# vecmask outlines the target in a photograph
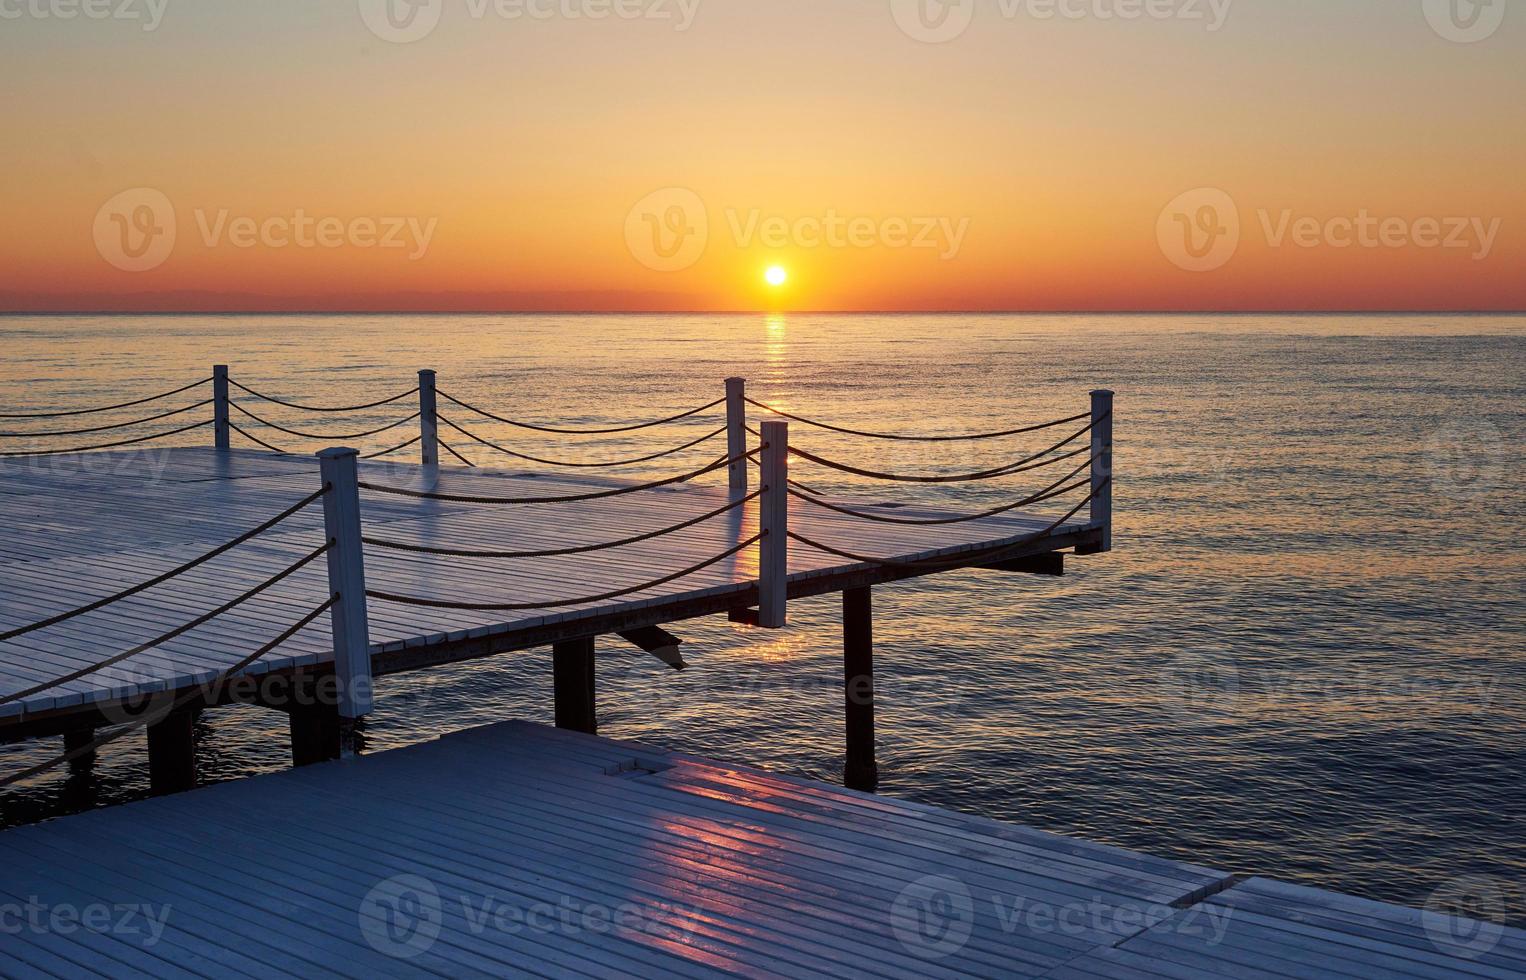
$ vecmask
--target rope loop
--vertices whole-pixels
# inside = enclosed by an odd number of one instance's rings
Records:
[[[228,382],[233,386],[258,399],[295,410],[316,413],[339,413],[359,411],[380,407],[391,404],[417,394],[420,389],[416,386],[410,390],[383,400],[360,405],[331,407],[305,405],[282,400],[255,390],[230,377]]]
[[[280,425],[270,421],[250,411],[237,402],[229,400],[230,406],[254,421],[280,432],[297,437],[325,441],[351,441],[371,437],[397,428],[419,418],[422,413],[417,411],[407,417],[378,428],[358,433],[346,434],[329,434],[305,432]]]
[[[446,494],[387,486],[361,481],[358,487],[368,491],[412,498],[445,502],[488,505],[519,505],[572,503],[603,499],[652,490],[688,482],[752,456],[757,450],[736,457],[722,458],[699,469],[674,477],[652,482],[585,494],[541,497],[498,497]]]
[[[82,435],[122,429],[158,421],[213,404],[212,398],[194,404],[148,417],[120,423],[69,430],[55,430],[29,433],[19,432],[0,432],[0,439],[16,439]]]
[[[696,573],[719,563],[760,542],[765,534],[758,534],[718,555],[669,575],[631,587],[595,595],[571,599],[529,603],[507,604],[475,604],[426,599],[368,590],[367,596],[377,600],[418,607],[470,611],[505,612],[563,608],[611,600],[661,586]]]
[[[545,433],[568,435],[599,435],[631,432],[673,423],[695,416],[723,404],[726,400],[724,397],[685,412],[665,418],[617,427],[607,428],[575,429],[546,426],[503,417],[458,399],[441,389],[437,395],[463,408],[495,421],[515,427]]]
[[[411,545],[382,539],[362,538],[365,544],[385,549],[417,554],[454,557],[492,559],[523,559],[556,557],[585,554],[616,549],[664,537],[695,526],[742,507],[761,496],[764,490],[759,490],[699,516],[668,527],[619,540],[590,545],[538,551],[482,551],[460,550]]]
[[[0,457],[11,458],[54,456],[131,446],[175,436],[211,425],[214,420],[210,419],[179,428],[130,439],[104,444],[67,449],[11,452],[0,453]]]
[[[145,404],[157,401],[183,393],[212,382],[212,378],[208,377],[180,388],[144,398],[112,405],[78,410],[40,413],[0,414],[1,419],[45,419],[71,417],[83,415],[102,413]]]
[[[863,438],[900,441],[931,442],[975,441],[999,438],[1049,429],[1088,418],[1089,413],[1038,424],[996,432],[937,436],[894,434],[851,429],[785,412],[760,401],[746,397],[747,403],[786,419],[830,431]]]
[[[567,468],[611,468],[634,465],[668,457],[708,442],[725,433],[727,428],[723,426],[708,434],[677,447],[656,453],[631,459],[603,462],[577,462],[542,458],[514,451],[476,435],[440,413],[438,420],[476,442],[505,455],[521,460],[544,465]]]

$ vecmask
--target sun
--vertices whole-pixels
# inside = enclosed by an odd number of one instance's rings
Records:
[[[770,267],[766,270],[764,278],[769,285],[776,287],[782,286],[788,280],[788,271],[782,266],[775,265]]]

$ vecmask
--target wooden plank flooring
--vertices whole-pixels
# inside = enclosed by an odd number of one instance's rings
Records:
[[[1229,977],[1526,977],[1526,933],[1253,878],[1245,880],[1193,865],[656,748],[511,722],[459,733],[422,745],[215,786],[0,832],[0,904],[34,903],[47,923],[52,909],[112,909],[115,928],[21,928],[0,944],[0,976],[661,976],[1178,978]]]
[[[0,604],[0,629],[24,625],[131,586],[189,560],[279,512],[318,487],[317,460],[250,451],[189,448],[49,457],[0,467]],[[512,561],[446,558],[367,548],[367,579],[372,590],[471,603],[536,603],[603,593],[660,577],[725,551],[756,533],[756,504],[667,537],[597,554]],[[323,541],[321,509],[315,505],[258,539],[161,586],[77,619],[0,645],[0,697],[129,649],[241,593],[310,551]],[[476,550],[539,550],[616,540],[675,524],[724,504],[723,472],[693,484],[574,505],[495,506],[445,503],[364,492],[362,505],[365,534],[406,544]],[[39,714],[78,710],[140,693],[195,686],[264,644],[327,597],[325,565],[320,560],[229,614],[128,661],[0,709],[0,726]],[[617,600],[515,612],[437,610],[370,601],[373,657],[634,610],[653,610],[653,619],[694,599],[746,595],[757,574],[756,547],[691,576]],[[1044,529],[1063,513],[1006,515],[961,525],[921,527],[868,523],[791,501],[791,529],[844,551],[901,560],[947,555]],[[429,483],[421,466],[377,461],[360,464],[363,481],[467,495],[553,497],[620,485],[617,481],[445,467]],[[327,617],[322,617],[256,665],[251,674],[331,660]],[[864,567],[792,542],[790,583],[814,582],[831,591],[833,578]],[[1059,536],[1086,530],[1079,517],[1033,551],[1060,547]],[[898,516],[937,516],[900,508]]]

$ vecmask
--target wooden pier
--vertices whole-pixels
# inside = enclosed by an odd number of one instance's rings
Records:
[[[680,639],[664,627],[716,614],[760,628],[785,627],[789,600],[843,593],[847,779],[857,789],[875,786],[871,595],[874,585],[962,568],[1057,576],[1067,553],[1094,554],[1110,548],[1112,397],[1102,391],[1075,417],[1000,432],[950,436],[861,433],[789,415],[748,399],[740,379],[728,381],[723,399],[676,417],[621,427],[567,429],[514,422],[454,399],[427,370],[415,390],[376,404],[417,411],[377,431],[411,439],[368,460],[348,449],[293,455],[266,441],[293,432],[249,408],[260,398],[294,410],[303,407],[247,389],[220,366],[209,380],[212,398],[189,409],[211,413],[212,446],[145,450],[133,436],[88,451],[26,450],[0,460],[0,518],[11,531],[0,544],[0,741],[62,734],[71,753],[91,751],[95,733],[123,725],[147,728],[156,789],[183,789],[194,779],[188,719],[193,711],[231,702],[258,704],[290,714],[294,762],[316,762],[352,749],[354,721],[371,711],[373,684],[388,675],[549,645],[558,722],[580,731],[596,731],[596,642],[629,642],[681,667]],[[527,465],[545,461],[475,435],[457,419],[466,413],[557,433],[607,433],[663,426],[712,409],[725,413],[724,424],[708,436],[636,462],[674,455],[675,477],[644,482]],[[790,445],[790,421],[878,439],[991,439],[1032,433],[1057,445],[986,472],[937,476],[879,474]],[[1034,474],[1047,489],[977,514],[831,499],[794,478],[790,462],[872,478],[934,484]],[[474,466],[441,435],[448,430],[505,460],[499,467]],[[399,451],[417,446],[419,462],[400,462]],[[682,450],[713,462],[680,464]],[[186,431],[181,409],[169,434]],[[234,448],[234,436],[264,448]],[[275,429],[255,436],[255,422]]]
[[[411,747],[244,780],[6,831],[0,837],[0,906],[18,926],[0,942],[0,974],[9,977],[371,976],[976,977],[1151,980],[1347,978],[1509,978],[1526,976],[1526,932],[1202,867],[633,743],[511,722],[468,731]]]

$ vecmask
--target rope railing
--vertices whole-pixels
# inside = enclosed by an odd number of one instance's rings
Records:
[[[461,603],[444,600],[434,600],[368,590],[367,596],[377,600],[418,607],[467,611],[508,612],[563,608],[612,600],[662,586],[713,566],[760,542],[765,534],[760,533],[717,555],[674,573],[630,587],[594,595],[570,599],[541,601],[526,603],[500,604]]]
[[[289,566],[232,599],[190,621],[127,650],[90,665],[0,698],[0,706],[35,695],[108,668],[188,633],[261,594],[292,575],[332,549],[333,542],[329,541]]]
[[[212,425],[214,420],[209,419],[204,421],[171,430],[159,432],[144,436],[102,444],[64,449],[0,452],[0,457],[12,458],[53,456],[125,447],[172,437]]]
[[[214,404],[214,399],[207,399],[197,403],[148,417],[106,425],[70,430],[54,430],[34,432],[0,432],[0,439],[23,439],[81,435],[117,430],[159,421]]]
[[[871,470],[843,463],[791,446],[790,455],[827,468],[867,478],[897,482],[929,484],[942,484],[988,480],[1022,473],[1056,464],[1091,451],[1089,444],[1066,454],[1054,455],[1066,446],[1085,436],[1102,420],[1096,419],[1065,439],[1039,452],[996,468],[970,473],[936,476],[923,476],[900,474]]]
[[[416,436],[406,442],[378,452],[361,455],[360,459],[379,459],[396,453],[402,450],[418,444],[422,441],[422,436]]]
[[[358,486],[364,490],[391,495],[444,502],[489,505],[563,504],[604,499],[685,483],[755,455],[762,448],[733,457],[722,458],[694,471],[661,480],[602,491],[581,494],[537,497],[502,497],[447,494],[381,485],[360,480]]]
[[[104,406],[75,410],[35,413],[0,413],[0,419],[46,419],[70,417],[108,412],[155,402],[189,391],[212,382],[213,378],[209,377],[176,389],[140,399]]]
[[[249,387],[230,377],[229,384],[258,399],[295,410],[316,413],[340,413],[360,411],[385,406],[415,395],[420,391],[417,386],[403,393],[381,400],[365,404],[346,406],[319,406],[305,405],[284,400],[262,393]]]
[[[439,396],[463,408],[495,421],[515,427],[538,432],[566,435],[601,435],[631,432],[674,423],[700,414],[725,403],[726,399],[721,398],[687,411],[661,419],[609,428],[561,428],[512,419],[495,414],[456,398],[443,390],[439,390]]]
[[[362,539],[365,544],[385,549],[424,555],[489,559],[525,559],[570,556],[617,549],[671,535],[706,522],[742,507],[760,497],[768,488],[764,488],[704,514],[671,526],[618,540],[595,544],[547,550],[527,551],[486,551],[462,550],[411,545],[390,540],[366,537]]]
[[[444,415],[438,414],[439,421],[479,444],[511,457],[538,464],[566,468],[613,468],[649,462],[672,456],[710,441],[726,433],[728,426],[723,426],[695,440],[667,450],[631,459],[601,462],[580,462],[542,458],[512,450],[488,440],[468,430]]]
[[[67,752],[21,771],[0,778],[1,789],[41,774],[56,767],[93,754],[102,748],[150,724],[155,719],[151,716],[139,719]],[[261,659],[267,656],[319,618],[339,601],[339,595],[334,595],[271,640],[220,673],[206,686],[215,687],[221,686]],[[176,698],[169,707],[170,713],[183,709],[194,702],[201,702],[205,696],[199,689]]]
[[[789,495],[817,507],[859,519],[882,523],[916,526],[945,526],[972,522],[998,516],[1016,509],[1044,502],[1064,496],[1090,483],[1090,478],[1068,485],[1064,485],[1090,466],[1092,462],[1089,460],[1043,490],[1018,500],[977,513],[948,518],[926,519],[902,518],[864,512],[828,502],[808,492],[801,492],[794,481],[790,481]]]
[[[377,428],[358,433],[334,434],[306,432],[289,428],[266,419],[250,411],[238,402],[230,400],[228,405],[250,419],[282,433],[302,438],[324,441],[347,441],[371,437],[400,427],[419,418],[422,413],[417,411],[407,417]]]
[[[268,520],[207,552],[155,577],[126,589],[88,604],[25,626],[12,629],[0,634],[0,642],[5,642],[69,620],[139,594],[202,565],[244,544],[277,526],[322,498],[331,488],[327,486],[304,498]]]
[[[437,437],[436,440],[438,445],[443,448],[464,465],[475,469],[476,465],[443,440]]]
[[[229,419],[228,425],[231,431],[235,432],[261,447],[281,455],[294,455],[286,450],[281,449],[253,435]]]
[[[1019,549],[1049,535],[1079,513],[1111,483],[1110,478],[1102,481],[1082,500],[1066,514],[1040,530],[986,547],[972,549],[942,558],[919,560],[908,560],[865,556],[829,546],[793,531],[787,532],[790,539],[824,553],[862,564],[929,570],[969,565],[972,561],[989,562],[1000,561]]]
[[[780,417],[825,430],[858,437],[885,440],[925,442],[942,442],[987,440],[1040,431],[1089,418],[1088,413],[1038,424],[994,432],[936,436],[881,433],[848,428],[788,413],[747,396],[745,402]]]

